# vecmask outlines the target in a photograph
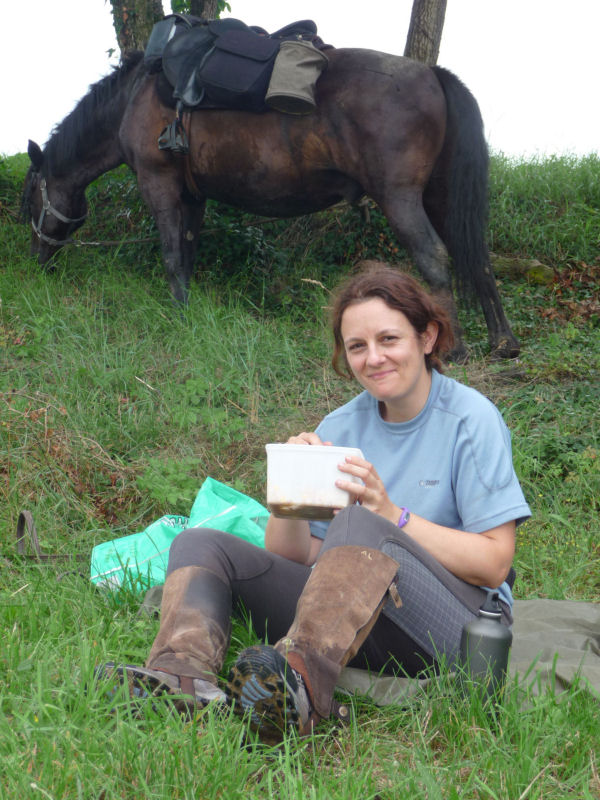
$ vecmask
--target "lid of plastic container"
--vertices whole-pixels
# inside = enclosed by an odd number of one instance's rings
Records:
[[[266,452],[281,450],[285,449],[286,452],[300,451],[304,453],[313,453],[316,455],[325,452],[329,454],[336,453],[343,456],[348,455],[356,455],[361,458],[364,458],[362,451],[358,448],[327,445],[312,445],[302,444],[280,443],[269,443],[265,445]]]

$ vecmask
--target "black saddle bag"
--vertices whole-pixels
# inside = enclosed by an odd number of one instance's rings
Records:
[[[271,76],[275,59],[280,48],[280,41],[259,35],[251,30],[227,30],[214,41],[214,46],[206,56],[196,74],[197,88],[202,87],[208,99],[213,103],[243,110],[258,112],[266,109],[264,100]]]

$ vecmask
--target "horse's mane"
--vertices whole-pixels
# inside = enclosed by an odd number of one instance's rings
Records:
[[[91,86],[88,92],[75,107],[52,131],[49,139],[44,148],[44,172],[48,175],[63,175],[72,168],[73,163],[94,147],[98,143],[114,133],[115,117],[119,89],[123,82],[138,65],[143,57],[143,52],[134,51],[124,56],[121,64],[109,74]]]

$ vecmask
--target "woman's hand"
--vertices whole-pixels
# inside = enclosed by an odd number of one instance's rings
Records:
[[[291,436],[287,441],[288,444],[296,444],[319,445],[331,445],[331,441],[323,442],[315,432],[303,432],[295,436]]]
[[[356,502],[371,511],[378,514],[392,522],[397,523],[401,512],[399,508],[390,500],[384,485],[373,464],[357,456],[348,456],[343,464],[339,465],[339,470],[361,479],[362,485],[346,479],[341,478],[336,481],[336,486],[349,492]]]

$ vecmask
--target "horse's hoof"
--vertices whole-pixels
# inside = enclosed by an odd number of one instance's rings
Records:
[[[490,354],[490,359],[495,361],[518,358],[521,349],[520,344],[516,339],[510,339],[506,338],[493,345]]]

